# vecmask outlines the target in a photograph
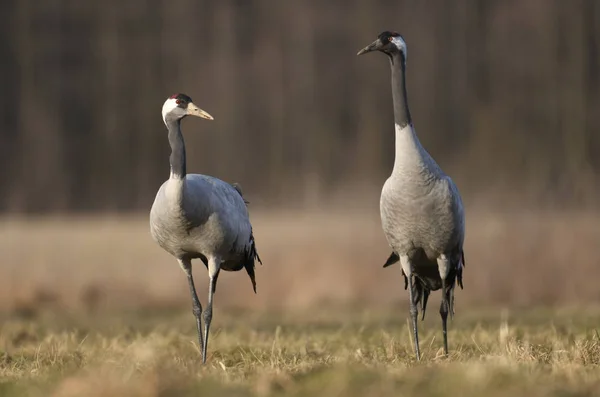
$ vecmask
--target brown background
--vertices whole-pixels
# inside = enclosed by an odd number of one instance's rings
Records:
[[[594,0],[451,0],[237,1],[157,0],[97,1],[61,0],[10,0],[0,3],[0,171],[0,209],[6,216],[0,234],[1,301],[13,306],[55,297],[60,304],[79,304],[92,295],[106,302],[139,304],[187,301],[184,279],[175,262],[154,245],[148,233],[146,216],[158,187],[168,176],[168,144],[159,111],[165,98],[182,91],[215,117],[216,121],[186,120],[183,125],[188,151],[188,169],[241,183],[250,202],[259,248],[266,265],[258,270],[259,294],[251,298],[249,281],[241,273],[220,278],[219,303],[261,306],[312,305],[320,301],[384,303],[404,298],[399,270],[379,268],[389,254],[379,224],[378,204],[380,189],[393,163],[393,121],[387,60],[378,54],[357,58],[355,53],[386,29],[401,31],[408,44],[408,86],[410,103],[420,140],[461,188],[468,219],[466,290],[456,296],[458,301],[515,304],[593,302],[600,297],[597,280],[600,275],[598,217],[600,156],[600,3]]]

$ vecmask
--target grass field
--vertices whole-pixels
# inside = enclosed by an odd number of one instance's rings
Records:
[[[591,396],[600,393],[600,341],[597,328],[600,323],[600,311],[568,311],[534,310],[512,313],[496,310],[470,311],[456,317],[450,331],[451,354],[447,359],[442,356],[438,314],[432,311],[421,326],[423,359],[420,363],[414,361],[404,309],[397,312],[330,310],[292,314],[251,314],[229,310],[216,313],[208,363],[204,367],[200,363],[191,311],[98,313],[94,315],[42,312],[34,319],[4,318],[0,334],[0,395],[6,397],[26,395],[37,396],[272,396],[284,395],[297,396],[501,396]]]
[[[493,212],[476,210],[473,204],[467,218],[465,289],[456,291],[456,316],[450,327],[450,358],[441,357],[441,327],[438,312],[439,292],[431,296],[427,320],[420,326],[423,362],[414,362],[407,320],[407,294],[398,268],[381,268],[389,253],[379,222],[377,208],[348,211],[251,211],[256,239],[264,265],[257,268],[258,294],[254,294],[245,273],[225,273],[219,278],[208,364],[201,366],[185,277],[174,260],[151,241],[146,216],[116,216],[32,218],[5,218],[0,224],[0,397],[31,396],[272,396],[399,396],[600,396],[600,289],[597,282],[600,276],[600,214],[578,211]],[[207,279],[203,266],[194,267],[199,297],[206,303]]]

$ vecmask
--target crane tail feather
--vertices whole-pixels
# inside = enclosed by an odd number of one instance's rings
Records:
[[[421,302],[422,316],[421,321],[424,321],[427,305],[428,299],[430,294],[430,290],[426,288],[423,285],[422,290],[422,298]]]
[[[241,185],[238,183],[234,183],[236,182],[232,183],[231,182],[231,186],[239,193],[243,200],[246,205],[248,205],[250,202],[246,200],[243,196],[243,191],[242,193]]]
[[[392,251],[392,252],[388,258],[383,266],[385,268],[394,264],[398,262],[399,260],[399,255]],[[408,279],[402,270],[402,274],[404,278],[405,284],[404,289],[407,290],[408,286]]]
[[[413,298],[415,306],[417,307],[421,306],[421,321],[424,320],[427,307],[428,299],[431,291],[422,280],[415,276],[412,287],[413,289]],[[407,277],[403,274],[405,278],[405,282],[407,285]]]
[[[262,262],[260,258],[256,249],[256,245],[252,231],[251,230],[250,239],[250,243],[249,248],[246,252],[246,257],[244,262],[244,266],[251,280],[254,292],[256,293],[256,289],[255,270],[254,272],[256,259],[262,266]]]
[[[399,261],[399,255],[394,252],[392,252],[387,260],[383,266],[385,268]]]
[[[463,270],[465,266],[464,251],[461,251],[461,260],[458,267],[457,274],[457,282],[461,289],[464,289],[463,285],[462,276]]]
[[[245,266],[245,268],[251,280],[254,293],[256,294],[256,283],[254,270],[254,266]]]

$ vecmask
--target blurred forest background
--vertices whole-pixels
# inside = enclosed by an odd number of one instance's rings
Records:
[[[464,196],[473,204],[479,199],[490,206],[546,203],[563,206],[596,206],[600,166],[600,2],[593,0],[438,0],[425,2],[413,0],[247,1],[149,0],[105,1],[47,0],[11,0],[0,3],[0,86],[4,89],[0,101],[0,211],[28,213],[149,210],[158,186],[168,177],[169,148],[160,114],[162,103],[172,93],[185,92],[217,119],[213,122],[185,120],[183,128],[188,148],[188,170],[240,182],[255,205],[313,205],[333,199],[350,204],[362,200],[361,191],[377,205],[379,189],[392,168],[394,135],[387,59],[378,55],[359,58],[354,54],[385,29],[401,31],[408,44],[408,96],[420,140],[457,182]]]
[[[467,222],[465,290],[456,294],[461,303],[516,305],[588,303],[599,302],[600,214],[600,2],[596,0],[331,0],[327,1],[171,0],[7,0],[0,3],[0,212],[5,215],[0,223],[0,306],[37,307],[38,302],[91,307],[97,302],[154,307],[171,304],[190,307],[185,279],[172,258],[151,241],[147,216],[159,185],[168,178],[170,150],[160,112],[166,97],[182,91],[215,117],[215,122],[189,118],[183,122],[189,170],[240,183],[248,200],[258,249],[265,265],[257,267],[258,295],[253,294],[246,276],[240,272],[220,278],[217,304],[259,307],[312,307],[319,302],[381,305],[407,298],[399,270],[380,268],[390,252],[381,229],[378,206],[381,187],[392,169],[394,134],[388,60],[382,54],[355,56],[383,30],[401,31],[408,44],[408,96],[417,131],[423,144],[456,182],[465,202]],[[206,273],[201,265],[195,267],[199,294],[206,296]]]

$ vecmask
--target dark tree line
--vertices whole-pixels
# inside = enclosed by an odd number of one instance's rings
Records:
[[[244,190],[264,203],[312,203],[355,186],[379,186],[390,171],[393,158],[393,130],[388,68],[384,56],[355,57],[356,52],[386,29],[401,31],[408,44],[408,85],[411,108],[422,142],[455,178],[466,195],[487,194],[534,202],[541,199],[566,204],[594,204],[599,180],[600,152],[600,3],[594,0],[439,0],[424,2],[409,0],[254,1],[142,0],[84,2],[76,0],[10,0],[0,3],[0,83],[3,88],[0,107],[0,210],[30,212],[148,210],[158,186],[168,175],[168,144],[159,111],[166,96],[183,91],[217,118],[215,122],[186,121],[184,127],[190,171],[207,173],[242,183]]]

